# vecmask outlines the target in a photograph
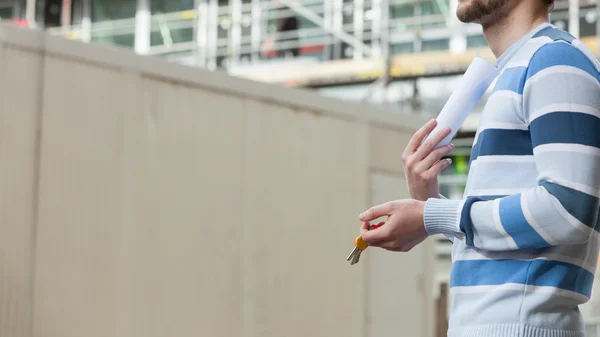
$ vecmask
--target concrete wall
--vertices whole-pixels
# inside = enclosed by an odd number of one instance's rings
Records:
[[[433,240],[406,255],[369,250],[358,265],[351,267],[344,260],[358,231],[357,214],[371,204],[407,196],[399,155],[411,134],[423,122],[365,106],[335,101],[307,92],[266,85],[167,63],[105,46],[81,44],[0,25],[0,280],[0,337],[129,337],[200,336],[217,337],[384,336],[431,337],[433,332]]]

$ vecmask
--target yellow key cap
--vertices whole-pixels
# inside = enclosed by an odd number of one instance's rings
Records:
[[[362,236],[358,236],[355,240],[355,246],[350,254],[347,258],[347,261],[349,261],[351,265],[358,263],[361,254],[368,246],[368,244],[363,240]],[[369,230],[378,229],[382,224],[383,226],[384,222],[380,222],[379,224],[375,225],[370,225]]]

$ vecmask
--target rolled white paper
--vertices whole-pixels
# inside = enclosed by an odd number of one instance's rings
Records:
[[[456,134],[468,116],[485,93],[497,75],[498,69],[480,57],[476,57],[466,71],[444,106],[437,118],[437,126],[429,135],[426,139],[435,134],[440,130],[446,127],[451,128],[451,133],[438,144],[436,148],[449,144],[452,139]]]

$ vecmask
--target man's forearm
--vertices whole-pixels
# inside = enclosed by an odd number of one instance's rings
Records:
[[[598,214],[599,203],[598,198],[578,194],[566,187],[553,185],[537,187],[526,192],[497,199],[484,201],[475,197],[460,201],[437,199],[427,200],[424,213],[424,223],[429,234],[442,234],[464,240],[466,244],[488,251],[503,251],[532,248],[542,248],[557,245],[568,245],[586,242],[593,233]],[[553,194],[548,191],[556,189]]]

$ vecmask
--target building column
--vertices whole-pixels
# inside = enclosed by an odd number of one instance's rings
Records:
[[[579,17],[579,1],[577,0],[569,0],[569,28],[568,26],[569,33],[578,39],[580,34],[579,33],[580,20]]]
[[[229,7],[231,18],[231,28],[229,32],[229,46],[231,54],[228,65],[234,66],[238,64],[240,60],[241,43],[242,35],[241,21],[242,19],[242,0],[229,0]]]
[[[208,5],[206,0],[196,0],[196,4],[197,14],[195,30],[196,50],[196,60],[195,65],[202,68],[206,67],[207,54],[208,20]]]
[[[450,40],[449,47],[450,53],[455,54],[461,54],[466,52],[467,46],[467,39],[465,33],[463,29],[464,23],[460,22],[456,16],[456,12],[458,5],[458,0],[451,0],[450,3],[447,21],[450,27],[452,34]]]
[[[135,18],[135,53],[143,55],[148,54],[150,49],[151,18],[149,0],[137,0],[137,6]]]
[[[262,27],[263,27],[261,19],[261,7],[260,0],[252,0],[251,15],[251,58],[252,62],[258,62],[260,59],[260,54]]]
[[[422,25],[420,25],[417,29],[413,28],[414,39],[413,42],[413,53],[420,53],[422,50],[422,35],[421,33],[422,29]],[[422,10],[421,1],[419,0],[413,0],[413,3],[414,13],[413,17],[420,17],[422,14]]]
[[[380,41],[381,55],[388,61],[390,57],[390,30],[389,26],[390,14],[389,15],[390,9],[390,0],[381,0],[380,6],[381,6],[380,12],[381,14],[381,24]]]
[[[35,25],[36,19],[36,0],[27,0],[26,3],[26,9],[25,18],[29,26],[29,27],[33,27]]]
[[[355,37],[358,42],[364,43],[363,33],[364,31],[364,0],[354,0],[354,4],[353,8],[354,12],[353,17],[353,32]],[[353,58],[356,60],[362,60],[364,54],[363,49],[353,48]]]
[[[372,57],[377,58],[382,56],[381,44],[382,28],[383,24],[382,15],[382,0],[372,0],[371,17],[371,39]]]
[[[71,11],[72,1],[70,0],[62,0],[61,19],[61,25],[63,29],[67,29],[71,24]]]
[[[338,29],[342,31],[344,30],[343,23],[343,0],[329,0],[332,1],[332,26],[334,29]],[[343,54],[343,50],[342,50],[344,42],[341,40],[336,39],[334,43],[332,51],[333,53],[333,59],[340,59]]]
[[[91,41],[91,28],[92,24],[91,19],[91,0],[82,0],[82,20],[81,22],[82,36],[81,40],[86,43]]]
[[[207,69],[212,70],[216,70],[219,65],[217,64],[218,44],[219,13],[219,7],[218,0],[209,0],[208,7],[207,35]]]
[[[334,29],[333,24],[333,0],[323,1],[323,17],[324,43],[324,47],[323,51],[324,51],[325,60],[330,60],[333,58],[332,49],[332,43],[335,43],[335,39],[331,35],[330,31]]]

